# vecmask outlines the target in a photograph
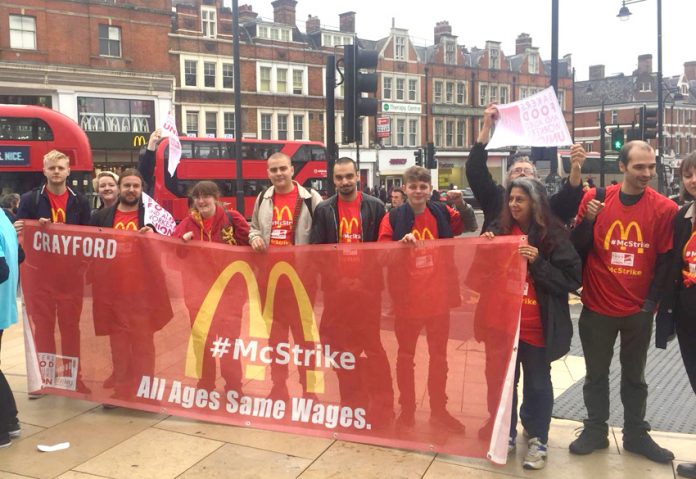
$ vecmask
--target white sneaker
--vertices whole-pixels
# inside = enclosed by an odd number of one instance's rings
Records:
[[[543,443],[536,436],[528,441],[528,450],[524,458],[523,465],[523,469],[538,470],[545,468],[547,457],[547,445]]]

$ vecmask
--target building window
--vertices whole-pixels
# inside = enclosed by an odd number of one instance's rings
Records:
[[[233,64],[229,63],[222,63],[222,72],[223,88],[232,89],[234,88],[234,71]]]
[[[261,139],[271,140],[272,136],[272,114],[261,114]]]
[[[509,87],[507,86],[500,86],[499,88],[500,100],[499,100],[501,104],[505,104],[509,103]]]
[[[235,123],[235,112],[224,112],[223,117],[223,128],[225,137],[234,137],[236,132]]]
[[[398,36],[395,39],[395,47],[394,56],[396,60],[402,60],[402,61],[406,60],[406,37]]]
[[[204,86],[206,87],[215,88],[216,67],[216,63],[212,62],[204,62],[203,67],[204,65]]]
[[[651,92],[652,90],[651,85],[652,87],[651,82],[641,82],[641,85],[640,92]]]
[[[37,48],[36,41],[36,17],[20,15],[9,15],[10,35],[10,47],[14,49],[27,49],[34,50]]]
[[[484,84],[480,84],[479,87],[479,105],[482,106],[486,106],[488,103],[488,85]]]
[[[206,126],[206,137],[217,137],[217,112],[205,112]]]
[[[299,95],[303,94],[303,87],[304,83],[303,76],[303,70],[293,70],[293,94]]]
[[[269,28],[266,26],[259,26],[258,29],[258,37],[261,38],[268,39],[269,37],[269,32],[268,34]]]
[[[198,123],[199,111],[186,111],[186,132],[188,136],[192,136],[194,137],[198,136]]]
[[[287,78],[288,69],[276,69],[276,87],[278,93],[288,93]]]
[[[617,125],[618,119],[618,111],[616,110],[612,110],[611,113],[611,124],[613,125]]]
[[[459,104],[464,104],[466,101],[466,84],[462,82],[458,82],[456,86],[456,103]]]
[[[464,140],[466,132],[466,121],[464,120],[457,120],[456,146],[460,148],[464,147]]]
[[[201,7],[201,12],[202,32],[205,37],[214,38],[216,37],[216,10],[213,8],[209,8]]]
[[[271,68],[261,66],[259,72],[260,70],[260,88],[259,88],[261,92],[271,92]]]
[[[490,63],[489,68],[492,69],[496,69],[494,70],[500,69],[500,53],[498,49],[496,48],[491,48],[489,52],[490,58]]]
[[[284,114],[277,114],[277,131],[279,140],[288,140],[288,115]]]
[[[454,83],[450,82],[446,82],[445,87],[445,102],[449,104],[453,103],[454,97]]]
[[[409,122],[409,146],[416,146],[418,141],[418,120],[414,119],[410,119]]]
[[[418,101],[417,88],[418,83],[416,79],[409,79],[408,84],[408,97],[409,101]]]
[[[391,99],[392,95],[392,78],[390,77],[383,77],[383,98],[386,99]]]
[[[294,139],[296,140],[300,140],[304,139],[304,115],[299,115],[295,114],[297,115],[293,115],[293,119]]]
[[[434,140],[435,146],[440,147],[442,146],[443,140],[443,121],[441,120],[435,120],[434,125]]]
[[[453,65],[457,63],[456,58],[456,43],[452,41],[446,41],[445,46],[445,64]]]
[[[77,101],[78,109],[78,121],[83,131],[102,132],[125,132],[144,133],[152,131],[155,122],[154,101],[85,97],[78,97]]]
[[[185,60],[184,65],[184,81],[185,86],[196,86],[197,82],[197,62],[193,60]]]
[[[109,25],[99,24],[99,38],[100,56],[121,57],[121,28]]]
[[[528,65],[529,73],[532,74],[538,74],[539,72],[539,57],[535,54],[530,54],[528,57]]]
[[[563,90],[559,90],[561,91],[558,91],[558,99],[561,110],[565,110],[565,94]]]
[[[489,98],[489,102],[498,103],[498,86],[496,85],[491,85],[489,88],[490,94]]]
[[[405,144],[405,120],[403,119],[397,119],[396,138],[396,142],[397,146],[404,146]]]
[[[404,100],[405,96],[404,95],[405,80],[402,78],[397,78],[396,81],[396,99],[399,100]]]
[[[454,131],[455,123],[453,120],[450,120],[446,121],[446,147],[453,147],[454,145]]]
[[[434,97],[433,99],[434,103],[442,103],[442,99],[443,83],[442,81],[435,81],[434,84]]]

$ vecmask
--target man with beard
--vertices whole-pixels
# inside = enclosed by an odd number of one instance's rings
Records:
[[[336,350],[351,352],[356,359],[356,368],[351,371],[337,370],[342,405],[352,407],[365,407],[368,411],[368,420],[373,426],[380,421],[388,424],[393,414],[393,390],[389,364],[380,336],[382,276],[374,276],[372,269],[366,270],[361,263],[361,251],[350,248],[343,248],[325,256],[327,264],[323,271],[324,308],[320,327],[321,341],[332,345]],[[377,241],[380,224],[385,214],[384,204],[377,198],[358,191],[357,187],[358,173],[356,164],[351,158],[343,157],[337,160],[333,169],[333,179],[337,194],[320,203],[316,208],[310,239],[311,244],[357,243]],[[350,303],[344,300],[350,296]],[[360,357],[364,350],[365,358]]]
[[[148,264],[151,255],[142,250],[144,243],[140,238],[120,239],[117,257],[107,265],[95,263],[93,273],[94,326],[96,335],[109,335],[110,339],[113,368],[113,375],[105,381],[104,388],[115,388],[114,398],[124,398],[133,397],[143,375],[153,377],[155,366],[154,334],[173,317],[160,264]],[[154,232],[154,226],[144,224],[145,213],[142,198],[143,178],[136,169],[126,169],[118,180],[119,195],[116,204],[96,212],[89,223],[94,226],[138,232],[144,234]]]
[[[55,332],[56,322],[60,331],[61,356],[68,358],[77,358],[79,371],[79,360],[81,351],[79,322],[82,310],[83,269],[62,268],[55,264],[66,261],[75,264],[66,258],[56,257],[52,260],[57,267],[52,270],[61,272],[50,277],[28,264],[24,272],[25,280],[32,281],[39,292],[35,297],[25,298],[29,315],[34,326],[37,354],[57,355]],[[43,157],[43,173],[46,178],[45,184],[22,195],[14,227],[21,240],[25,219],[32,219],[47,227],[52,223],[61,223],[77,225],[87,225],[90,217],[90,208],[87,199],[78,192],[67,186],[67,179],[70,174],[70,164],[69,157],[60,151],[52,150]],[[90,392],[78,374],[76,389],[81,392]],[[41,394],[29,394],[30,399],[38,398]],[[50,285],[45,292],[41,291],[43,285]]]

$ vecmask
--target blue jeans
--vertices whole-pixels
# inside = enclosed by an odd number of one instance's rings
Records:
[[[546,356],[546,347],[537,347],[521,341],[518,344],[518,350],[515,374],[510,435],[512,439],[516,438],[517,414],[517,407],[518,401],[517,390],[520,374],[520,365],[524,369],[523,392],[523,400],[520,410],[520,420],[531,438],[538,437],[545,445],[548,441],[548,436],[554,400],[551,378],[551,368]]]

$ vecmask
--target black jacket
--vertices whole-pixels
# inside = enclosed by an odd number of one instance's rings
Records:
[[[331,244],[338,243],[338,238],[339,222],[338,215],[337,194],[318,204],[315,209],[312,222],[312,227],[310,237],[310,244]],[[377,198],[363,193],[360,207],[362,242],[373,242],[377,241],[380,225],[385,213],[385,208],[384,203]]]
[[[690,207],[696,203],[691,202],[680,209],[674,221],[673,242],[673,247],[670,253],[670,270],[663,289],[663,295],[656,319],[656,328],[655,335],[656,347],[665,349],[669,339],[675,335],[675,323],[688,320],[694,321],[696,317],[696,287],[685,288],[683,284],[682,275],[683,262],[682,253],[684,246],[690,239],[693,229],[692,221],[686,215]]]
[[[21,195],[19,208],[17,214],[17,219],[28,219],[51,218],[51,207],[45,184],[39,188],[34,189]],[[76,225],[89,225],[91,210],[87,199],[79,193],[74,191],[68,187],[68,197],[66,209],[66,218],[65,223]]]
[[[557,243],[552,251],[543,250],[539,244],[538,236],[534,228],[529,231],[528,240],[529,244],[539,248],[539,255],[536,261],[529,265],[529,272],[533,279],[540,311],[545,340],[545,344],[547,359],[551,362],[564,356],[569,350],[573,332],[568,300],[568,293],[576,290],[581,286],[582,274],[582,265],[581,260],[573,245],[568,238],[564,236],[557,239]],[[497,234],[497,225],[493,223],[490,230]]]
[[[487,160],[488,154],[484,144],[476,143],[472,149],[466,164],[466,172],[467,180],[484,213],[484,220],[481,231],[487,231],[489,226],[499,215],[502,209],[505,193],[505,188],[494,181],[487,167]],[[555,216],[565,224],[569,223],[577,213],[583,195],[582,184],[574,188],[566,178],[563,183],[561,190],[549,198],[551,209]]]
[[[391,224],[393,233],[392,238],[395,241],[399,241],[407,234],[411,232],[415,221],[415,215],[409,203],[405,203],[389,212],[389,220]],[[434,217],[436,221],[438,229],[438,238],[442,239],[454,237],[450,224],[450,214],[445,204],[438,201],[427,201],[426,206]]]

